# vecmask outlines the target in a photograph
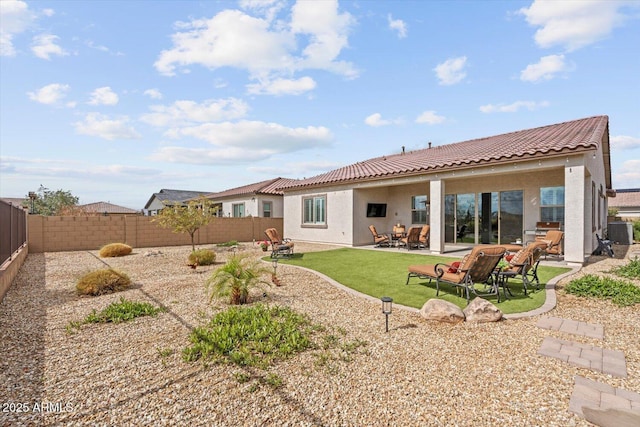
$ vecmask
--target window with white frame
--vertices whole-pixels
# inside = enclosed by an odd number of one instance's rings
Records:
[[[268,201],[270,202],[263,202],[263,217],[267,218],[272,216],[272,202]]]
[[[428,200],[426,195],[421,195],[417,196],[412,196],[411,201],[411,212],[412,224],[428,224]]]
[[[243,203],[232,204],[233,217],[239,218],[245,216],[245,204]]]
[[[314,195],[316,196],[303,197],[302,201],[303,203],[303,216],[302,221],[304,225],[316,226],[321,225],[326,225],[326,195]]]
[[[564,212],[565,190],[564,186],[559,186],[555,187],[540,187],[540,221],[557,222],[564,224]]]

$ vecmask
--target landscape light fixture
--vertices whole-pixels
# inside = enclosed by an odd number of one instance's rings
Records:
[[[389,330],[388,322],[389,316],[392,312],[392,305],[393,299],[390,297],[386,297],[386,296],[381,298],[382,304],[382,311],[384,315],[385,313],[385,331],[388,332]]]
[[[278,258],[274,258],[272,261],[273,271],[274,276],[276,275],[277,271],[278,262]]]

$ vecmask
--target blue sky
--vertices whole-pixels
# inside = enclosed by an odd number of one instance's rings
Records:
[[[276,0],[212,1],[0,1],[0,197],[21,197],[43,185],[52,190],[69,190],[84,203],[106,201],[139,210],[161,188],[215,192],[276,177],[304,178],[372,157],[409,150],[467,140],[603,114],[610,117],[613,187],[618,188],[640,187],[640,1],[280,1]]]

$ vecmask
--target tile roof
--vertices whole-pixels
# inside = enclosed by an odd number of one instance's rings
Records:
[[[297,180],[285,178],[280,178],[280,177],[230,189],[220,192],[207,194],[206,197],[210,199],[219,199],[244,195],[251,194],[283,195],[283,192],[279,190],[280,187],[288,185]]]
[[[609,197],[608,202],[608,207],[640,207],[640,187],[635,189],[620,189],[616,190],[616,197]]]
[[[294,181],[280,188],[285,190],[289,189],[324,185],[365,180],[371,180],[413,175],[430,172],[451,170],[456,168],[498,163],[542,157],[558,153],[588,151],[599,147],[606,133],[608,143],[608,116],[596,116],[588,118],[494,136],[428,148],[410,152],[379,157],[352,164],[311,178]],[[605,156],[609,155],[607,146]],[[605,161],[608,167],[608,156]]]
[[[136,214],[140,213],[140,211],[133,209],[113,204],[106,202],[97,202],[77,206],[86,212],[106,213],[119,214]]]
[[[153,194],[145,205],[145,210],[149,207],[155,198],[162,202],[184,202],[191,199],[197,198],[204,195],[209,194],[209,192],[201,191],[178,190],[168,189],[161,189],[160,192]]]

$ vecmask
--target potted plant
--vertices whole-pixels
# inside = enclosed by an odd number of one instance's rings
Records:
[[[266,252],[268,250],[269,244],[267,241],[260,241],[259,244],[263,252]]]

